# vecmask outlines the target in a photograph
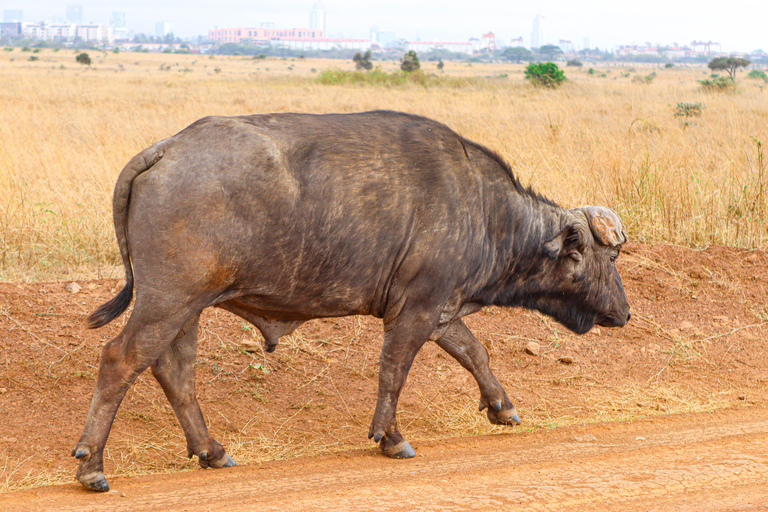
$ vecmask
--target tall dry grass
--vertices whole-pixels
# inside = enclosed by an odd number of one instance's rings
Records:
[[[92,53],[92,69],[76,64],[72,50],[43,50],[35,63],[17,50],[0,55],[0,280],[58,279],[80,272],[113,274],[119,260],[111,223],[111,191],[119,170],[137,151],[180,130],[193,121],[207,115],[238,115],[279,111],[346,112],[383,108],[415,112],[443,121],[463,135],[493,148],[511,163],[521,180],[566,206],[603,203],[620,211],[632,239],[699,246],[713,243],[764,248],[768,245],[768,172],[764,144],[768,144],[768,103],[764,87],[742,76],[736,93],[716,94],[703,92],[696,80],[709,75],[705,68],[661,69],[652,84],[639,84],[625,74],[648,74],[652,69],[599,68],[595,75],[566,68],[570,83],[555,91],[532,88],[523,81],[521,65],[447,63],[444,74],[472,80],[452,80],[441,86],[400,86],[322,85],[315,80],[318,72],[333,66],[352,70],[352,62],[183,55],[114,54]],[[687,127],[673,115],[677,102],[704,102],[704,114]],[[396,63],[384,63],[384,71],[395,70]],[[436,71],[434,63],[423,63],[428,72]]]

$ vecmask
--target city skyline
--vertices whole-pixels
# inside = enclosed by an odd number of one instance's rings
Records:
[[[543,44],[556,43],[561,39],[571,40],[578,48],[587,37],[595,47],[609,50],[620,45],[652,43],[671,44],[688,44],[696,39],[718,41],[726,52],[768,50],[768,38],[760,24],[768,13],[766,3],[752,0],[740,2],[738,11],[714,7],[703,7],[692,2],[664,3],[658,0],[647,0],[639,13],[637,6],[627,7],[603,0],[577,5],[561,0],[544,1],[530,7],[495,1],[489,2],[480,9],[468,10],[465,3],[449,1],[434,5],[414,4],[400,0],[393,0],[384,6],[373,1],[325,0],[323,11],[327,37],[368,38],[373,25],[384,31],[394,31],[398,38],[414,40],[466,41],[492,30],[501,44],[522,36],[526,46],[530,46],[534,17],[540,14],[545,21]],[[258,26],[269,22],[280,28],[309,28],[310,13],[318,0],[287,0],[281,3],[234,1],[221,6],[199,1],[164,0],[152,2],[137,0],[129,5],[118,2],[83,2],[40,0],[0,0],[0,10],[22,10],[25,21],[65,19],[67,6],[82,6],[82,21],[108,24],[114,11],[126,12],[126,26],[138,33],[153,34],[157,22],[171,21],[178,37],[204,36],[214,27]]]

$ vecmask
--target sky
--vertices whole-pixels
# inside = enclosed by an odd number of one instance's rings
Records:
[[[327,37],[368,38],[371,27],[395,31],[397,37],[409,40],[465,41],[491,31],[495,33],[498,42],[508,44],[510,39],[522,36],[526,46],[530,44],[534,15],[541,14],[545,42],[556,44],[562,39],[573,41],[577,48],[582,48],[584,38],[591,38],[593,48],[610,49],[622,44],[689,44],[695,40],[720,42],[723,50],[749,52],[758,49],[768,50],[768,0],[741,0],[733,3],[656,0],[625,2],[614,0],[544,0],[530,2],[487,0],[478,4],[464,0],[423,1],[403,0],[325,0]],[[265,22],[274,22],[277,28],[307,28],[314,0],[249,1],[241,0],[214,2],[207,0],[63,0],[0,0],[0,10],[23,10],[24,21],[63,19],[67,5],[83,5],[83,21],[108,24],[113,11],[125,12],[128,29],[153,35],[155,22],[168,21],[174,23],[174,33],[182,38],[200,35],[215,27],[256,27]]]

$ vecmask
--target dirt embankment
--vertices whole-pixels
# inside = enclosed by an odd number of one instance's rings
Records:
[[[603,495],[606,509],[642,503],[645,509],[673,510],[717,501],[722,511],[767,504],[766,462],[768,378],[768,256],[719,246],[697,251],[675,247],[629,244],[618,263],[633,310],[632,322],[622,330],[599,329],[579,338],[547,318],[529,312],[491,308],[471,316],[467,322],[492,355],[492,367],[520,412],[524,426],[515,430],[490,426],[476,410],[478,393],[470,375],[431,343],[417,358],[400,404],[399,423],[419,454],[415,461],[384,460],[365,437],[374,405],[382,327],[374,319],[356,318],[310,321],[269,355],[242,344],[255,339],[251,328],[223,311],[208,311],[202,316],[197,371],[198,395],[212,432],[242,465],[233,471],[134,476],[143,473],[195,469],[195,462],[186,460],[183,436],[167,402],[150,375],[142,375],[124,400],[107,446],[105,469],[116,493],[100,497],[82,493],[75,484],[2,495],[0,509],[139,507],[151,501],[167,509],[202,508],[215,503],[238,509],[247,503],[284,510],[330,507],[394,510],[418,507],[445,510],[524,504],[529,509],[593,509]],[[118,290],[118,281],[81,282],[78,294],[65,291],[66,283],[0,285],[0,489],[9,491],[51,483],[71,482],[76,463],[67,454],[79,436],[91,396],[100,346],[118,332],[124,319],[98,331],[84,331],[81,322],[86,314]],[[531,341],[539,344],[538,356],[523,351]],[[330,452],[338,454],[309,459],[292,457]],[[551,428],[584,423],[603,423],[592,427]],[[496,435],[455,439],[478,434]]]

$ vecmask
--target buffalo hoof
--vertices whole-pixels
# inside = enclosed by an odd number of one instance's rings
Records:
[[[209,460],[207,452],[202,452],[204,453],[199,454],[199,464],[203,469],[210,468],[217,469],[227,467],[232,467],[237,465],[230,455],[225,452],[223,456],[218,459],[214,461]]]
[[[496,410],[494,406],[487,409],[487,415],[488,419],[492,424],[501,425],[512,425],[521,424],[521,420],[515,408],[513,407],[509,409],[500,410]]]
[[[415,457],[416,453],[415,451],[408,442],[404,440],[394,446],[387,448],[381,446],[382,452],[388,457],[396,459],[404,459],[411,458]]]
[[[78,476],[78,480],[85,488],[98,492],[106,492],[110,490],[110,487],[103,473],[99,472],[96,472],[81,476]]]

